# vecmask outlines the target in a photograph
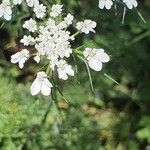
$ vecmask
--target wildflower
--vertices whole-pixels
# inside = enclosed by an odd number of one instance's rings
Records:
[[[23,23],[23,28],[25,28],[29,30],[31,32],[33,32],[37,30],[37,28],[36,21],[31,18],[30,20],[25,21],[24,25]]]
[[[22,49],[22,51],[18,52],[15,54],[11,56],[11,62],[15,64],[18,63],[19,63],[19,67],[22,69],[24,67],[24,63],[28,60],[29,56],[29,51],[26,49]]]
[[[133,7],[137,7],[138,4],[136,0],[123,0],[123,1],[129,9],[132,9]]]
[[[37,4],[39,5],[35,5],[34,10],[35,14],[37,18],[43,18],[45,15],[46,11],[46,7],[42,4]]]
[[[67,80],[68,79],[68,75],[73,76],[74,76],[74,71],[71,66],[67,64],[65,60],[60,60],[57,64],[57,68],[58,74],[60,79]]]
[[[95,49],[90,48],[86,48],[83,53],[85,57],[88,61],[89,67],[96,71],[100,71],[102,68],[102,63],[106,63],[110,60],[109,56],[105,53],[103,49],[97,49],[93,48]]]
[[[64,18],[65,23],[69,26],[70,25],[72,24],[74,17],[74,16],[69,13],[67,16],[67,17]]]
[[[39,0],[26,0],[28,6],[31,7],[32,7],[39,4]]]
[[[86,34],[88,34],[90,31],[95,33],[94,27],[95,29],[96,25],[96,22],[88,19],[87,19],[85,20],[83,21],[85,22],[78,22],[76,28],[82,32]]]
[[[47,96],[50,95],[51,91],[52,85],[48,79],[47,78],[47,74],[46,73],[42,71],[43,72],[38,72],[37,75],[36,79],[34,80],[30,88],[31,94],[34,96],[38,94],[40,91],[43,95]]]
[[[25,45],[23,46],[27,46],[32,45],[35,43],[35,39],[33,37],[32,38],[30,34],[29,36],[24,35],[22,39],[19,41]]]
[[[67,58],[71,58],[70,57],[73,52],[73,50],[71,44],[72,41],[75,40],[75,34],[71,34],[68,30],[68,27],[73,23],[74,17],[70,13],[61,21],[58,19],[54,19],[60,14],[61,14],[62,9],[62,5],[57,4],[52,6],[52,10],[50,14],[51,17],[46,20],[44,19],[43,23],[39,24],[34,20],[32,18],[24,23],[23,28],[25,28],[32,32],[35,32],[34,37],[25,35],[23,37],[20,41],[22,43],[26,46],[33,45],[36,51],[35,55],[30,55],[35,57],[32,58],[38,63],[41,61],[46,61],[50,67],[50,68],[53,72],[56,69],[58,73],[58,76],[60,79],[67,80],[69,76],[74,76],[74,71],[72,67],[72,66],[67,63]],[[109,56],[105,53],[103,49],[96,49],[86,48],[84,52],[84,55],[88,61],[90,67],[96,71],[100,71],[102,68],[102,63],[108,62],[109,60]],[[33,82],[31,86],[31,94],[34,95],[38,94],[40,92],[44,95],[48,96],[51,92],[52,85],[48,79],[47,78],[47,74],[44,72],[38,72],[37,77]],[[77,29],[82,32],[87,34],[90,32],[95,32],[94,28],[96,27],[96,22],[88,19],[87,19],[82,22],[78,22],[77,25]],[[12,56],[12,63],[17,63],[18,61],[21,68],[24,64],[29,57],[29,53],[23,54],[25,53],[20,52]],[[46,8],[43,4],[41,4],[37,3],[34,7],[34,11],[36,15],[37,18],[43,18],[45,14]]]
[[[99,0],[99,8],[102,9],[105,7],[105,8],[109,10],[110,9],[111,9],[112,4],[113,6],[113,1],[111,0]]]
[[[12,12],[9,0],[3,0],[0,6],[0,17],[2,17],[2,16],[7,20],[9,21],[10,20],[12,16]]]
[[[55,18],[56,17],[60,14],[61,14],[63,5],[55,4],[57,5],[54,5],[52,6],[50,16]]]

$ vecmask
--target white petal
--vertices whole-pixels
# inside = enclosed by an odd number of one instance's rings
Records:
[[[103,0],[99,0],[99,8],[102,9],[104,8],[105,2]]]
[[[59,71],[58,74],[59,74],[59,78],[65,80],[69,79],[68,78],[68,77],[65,71]]]
[[[107,10],[108,8],[108,11],[111,7],[113,3],[111,2],[113,1],[106,1],[105,6]]]
[[[136,7],[137,7],[138,4],[136,0],[133,0],[133,6]]]
[[[96,71],[100,71],[102,68],[102,63],[97,59],[92,59],[87,63],[89,63],[89,67]]]
[[[66,70],[65,70],[68,75],[73,76],[74,76],[74,70],[70,67],[72,66],[70,66],[66,67]]]
[[[133,7],[132,3],[129,1],[124,0],[123,2],[124,2],[129,9],[132,9]]]
[[[15,63],[19,62],[20,58],[20,53],[17,53],[11,56],[11,62],[15,64]]]
[[[23,59],[20,59],[19,63],[19,67],[22,69],[23,68],[26,61],[26,58],[21,58]]]
[[[22,69],[24,67],[24,63],[23,62],[19,62],[19,67]]]
[[[5,10],[5,14],[6,13],[9,15],[13,14],[12,13],[11,7],[9,6],[7,6]]]
[[[46,96],[50,95],[51,91],[52,84],[50,83],[48,79],[44,79],[41,86],[41,90],[42,94]]]
[[[41,88],[41,82],[40,82],[36,79],[35,79],[32,84],[30,88],[31,94],[31,95],[35,96],[36,95],[40,92]]]
[[[96,56],[96,58],[100,60],[101,62],[105,63],[109,61],[110,59],[110,58],[107,54],[103,52],[104,53],[98,53]]]
[[[4,16],[4,17],[8,22],[11,18],[11,15],[5,13]]]

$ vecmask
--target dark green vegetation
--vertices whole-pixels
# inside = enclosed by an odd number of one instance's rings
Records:
[[[4,20],[0,21],[0,101],[0,150],[90,150],[147,150],[150,143],[150,53],[150,14],[149,12],[150,4],[149,0],[141,0],[139,3],[139,9],[147,23],[145,24],[137,14],[136,10],[128,11],[123,25],[121,24],[122,14],[122,8],[118,5],[118,15],[114,16],[114,11],[105,11],[97,8],[98,1],[90,0],[80,1],[82,0],[64,0],[65,8],[66,12],[71,12],[78,20],[88,18],[97,21],[98,25],[96,29],[97,33],[86,36],[78,37],[73,46],[79,46],[85,44],[90,47],[100,47],[105,48],[107,53],[111,56],[111,61],[103,67],[103,71],[99,72],[91,71],[95,93],[93,94],[90,89],[90,84],[85,64],[77,59],[74,61],[78,62],[78,78],[72,79],[66,83],[56,79],[60,89],[68,103],[64,99],[57,90],[53,92],[53,101],[51,97],[46,98],[40,95],[32,97],[29,90],[31,82],[34,78],[34,74],[38,69],[31,60],[22,71],[16,66],[9,63],[10,56],[23,46],[19,45],[19,40],[23,33],[21,27],[24,20],[29,17],[31,12],[24,6],[17,9],[12,21],[3,24]],[[119,83],[117,85],[110,77]],[[72,63],[75,63],[72,58]],[[69,30],[75,30],[73,28]]]

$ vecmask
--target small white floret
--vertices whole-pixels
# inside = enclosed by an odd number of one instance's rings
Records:
[[[80,31],[86,34],[88,34],[90,32],[94,32],[95,34],[95,30],[94,29],[96,26],[97,25],[96,22],[88,19],[84,20],[84,22],[79,22],[77,23],[76,28]]]
[[[109,10],[109,8],[110,10],[113,4],[113,1],[111,0],[99,0],[99,7],[100,9],[104,9],[105,8]]]
[[[95,49],[90,48],[86,48],[83,53],[85,57],[88,61],[89,67],[96,71],[101,71],[102,69],[102,63],[107,63],[110,59],[110,58],[104,51],[104,49],[97,49],[93,48]]]
[[[23,28],[25,28],[29,30],[31,32],[35,32],[37,30],[37,26],[36,21],[31,18],[32,19],[30,19],[24,22],[26,23],[23,24]]]
[[[73,76],[74,76],[74,71],[71,66],[67,64],[65,60],[60,60],[57,64],[57,66],[58,70],[57,68],[59,78],[65,80],[69,79],[68,78],[68,75]]]
[[[55,4],[57,5],[54,5],[52,6],[50,16],[55,18],[56,17],[60,14],[61,14],[63,5]]]
[[[0,17],[4,17],[5,19],[9,21],[10,19],[11,21],[12,15],[12,10],[10,5],[10,1],[8,0],[3,0],[1,4],[0,5]]]
[[[51,88],[53,87],[49,80],[47,78],[47,74],[46,73],[42,71],[43,72],[38,72],[37,75],[36,79],[34,80],[30,88],[31,94],[31,95],[35,96],[36,95],[40,92],[44,95],[47,96],[51,94]]]
[[[22,69],[24,67],[24,63],[28,60],[29,56],[29,51],[26,49],[21,50],[23,51],[18,52],[15,54],[11,56],[11,62],[15,64],[18,63],[20,68]]]
[[[136,0],[123,0],[123,1],[129,9],[131,9],[136,8],[138,4]]]

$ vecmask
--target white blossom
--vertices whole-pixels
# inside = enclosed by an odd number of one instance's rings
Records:
[[[111,0],[99,0],[99,8],[102,9],[105,7],[105,8],[109,10],[110,9],[111,9],[112,4],[113,6],[113,1]]]
[[[73,76],[74,76],[74,71],[71,66],[67,64],[65,60],[60,60],[57,64],[57,68],[58,74],[60,79],[67,80],[68,79],[68,75]]]
[[[39,4],[39,0],[26,0],[28,6],[31,7],[32,7]]]
[[[129,9],[132,9],[133,7],[137,7],[138,4],[136,0],[123,0],[123,1]]]
[[[50,16],[55,18],[56,17],[60,14],[61,14],[63,5],[55,4],[57,5],[54,5],[52,6]]]
[[[22,49],[22,51],[18,52],[15,54],[11,56],[11,62],[15,64],[18,63],[20,68],[22,69],[24,67],[24,63],[28,60],[29,56],[29,51],[26,49]]]
[[[42,71],[43,72],[38,72],[37,75],[36,79],[34,80],[32,84],[30,89],[31,93],[31,95],[35,96],[36,95],[40,92],[44,95],[46,96],[50,95],[51,91],[52,85],[48,79],[47,78],[47,74],[46,73]]]
[[[0,17],[2,17],[2,15],[5,19],[9,21],[10,20],[12,16],[12,12],[10,4],[10,1],[8,0],[3,0],[1,4],[0,5]]]
[[[74,17],[75,16],[73,16],[69,13],[64,19],[64,21],[60,22],[58,26],[59,29],[64,29],[71,25],[73,21]]]
[[[51,12],[50,14],[51,18],[44,18],[43,22],[41,21],[39,25],[35,20],[31,19],[26,21],[22,26],[35,34],[31,33],[28,35],[24,35],[20,42],[24,44],[24,46],[34,46],[36,52],[32,55],[34,60],[38,63],[43,61],[48,62],[50,67],[51,71],[57,70],[59,79],[67,80],[70,76],[74,76],[74,71],[71,65],[68,64],[67,60],[72,54],[74,49],[72,49],[71,42],[75,40],[76,34],[71,34],[68,27],[73,23],[74,17],[70,13],[62,20],[55,18],[62,13],[62,9],[63,5],[56,4],[52,6]],[[109,62],[109,56],[105,53],[103,49],[96,49],[86,48],[83,54],[86,58],[90,67],[99,72],[102,68],[102,63]],[[36,79],[33,82],[31,86],[31,94],[34,95],[38,94],[40,91],[44,95],[48,96],[51,92],[52,85],[48,79],[46,72],[39,72]],[[87,19],[82,22],[77,22],[77,29],[81,32],[88,34],[90,32],[95,32],[94,29],[96,26],[96,22],[88,19]],[[25,0],[30,4],[30,8],[33,4],[33,8],[37,18],[43,18],[46,14],[46,7],[38,2],[34,0]],[[20,67],[22,68],[29,57],[29,52],[24,53],[21,51],[12,56],[12,63],[16,63],[18,62]],[[30,36],[33,35],[34,37]]]
[[[37,4],[39,5],[35,5],[34,10],[35,14],[37,18],[43,18],[45,16],[46,12],[46,7],[42,4]]]
[[[96,71],[100,71],[102,68],[102,63],[107,63],[110,59],[110,58],[104,51],[104,49],[99,49],[93,48],[95,49],[90,48],[86,48],[83,53],[85,57],[88,61],[89,67]]]
[[[84,20],[84,22],[78,22],[76,28],[82,32],[88,34],[90,31],[95,33],[94,27],[95,29],[96,25],[96,22],[88,19]]]
[[[30,35],[28,36],[24,35],[22,39],[19,41],[25,45],[23,46],[27,46],[32,45],[35,43],[35,39]]]
[[[47,27],[48,29],[52,29],[56,28],[55,21],[53,19],[49,18],[47,22]],[[47,30],[45,27],[43,28]]]
[[[64,19],[65,22],[68,26],[72,24],[74,17],[74,16],[69,13]]]
[[[36,21],[31,18],[32,19],[30,19],[24,22],[26,23],[23,24],[23,28],[25,28],[29,30],[31,32],[35,32],[37,30],[37,26]]]

